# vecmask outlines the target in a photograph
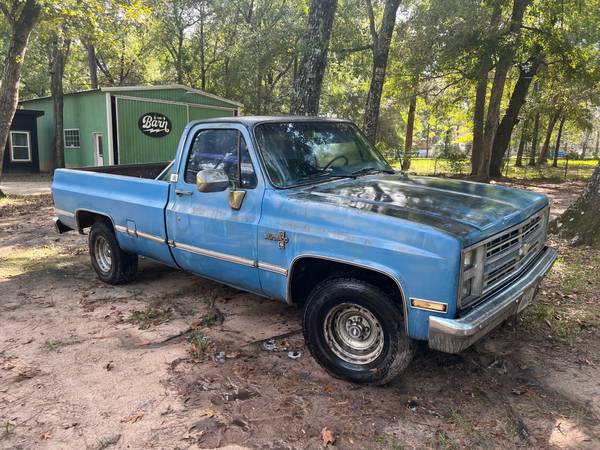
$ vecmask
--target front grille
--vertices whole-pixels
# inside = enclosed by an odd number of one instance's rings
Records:
[[[546,235],[547,221],[547,208],[546,208],[515,227],[501,233],[485,243],[485,251],[483,285],[484,294],[500,284],[530,262],[543,247]]]

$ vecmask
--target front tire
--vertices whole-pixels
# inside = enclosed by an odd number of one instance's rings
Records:
[[[138,259],[137,255],[122,250],[119,246],[113,230],[108,224],[102,221],[97,221],[92,226],[89,236],[89,251],[92,265],[99,279],[104,282],[113,285],[124,283],[131,280],[135,277],[138,266]]]
[[[305,305],[303,324],[305,341],[311,353],[321,366],[334,376],[351,382],[381,385],[387,383],[404,370],[413,358],[415,347],[414,342],[406,335],[401,308],[380,288],[361,280],[349,278],[333,278],[319,283],[310,294]]]

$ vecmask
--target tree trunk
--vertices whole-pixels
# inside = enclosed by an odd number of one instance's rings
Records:
[[[184,78],[183,69],[183,48],[184,38],[183,31],[180,31],[178,37],[178,42],[176,60],[176,68],[177,84],[183,84],[183,76]]]
[[[319,104],[323,80],[327,62],[327,55],[330,37],[337,6],[337,0],[313,0],[310,7],[307,29],[302,39],[300,50],[302,56],[295,81],[291,107],[291,113],[298,115],[318,115]]]
[[[595,146],[594,157],[598,157],[600,155],[598,155],[600,144],[600,131],[597,131],[596,134],[596,142]]]
[[[514,0],[509,29],[509,35],[505,40],[506,42],[500,46],[498,61],[496,67],[490,97],[484,130],[484,136],[480,162],[476,176],[480,181],[488,181],[490,177],[490,166],[493,142],[498,128],[501,102],[508,72],[511,66],[520,41],[520,31],[524,13],[526,8],[531,0]]]
[[[561,118],[557,135],[553,158],[553,167],[557,167],[558,156],[563,129],[564,124],[566,119],[567,118],[563,115]]]
[[[591,133],[591,130],[586,130],[584,134],[584,139],[582,144],[582,148],[581,159],[585,159],[587,151],[587,147],[589,142],[589,138]]]
[[[427,158],[429,157],[430,137],[430,129],[429,118],[429,114],[427,114],[427,119],[428,121],[426,131],[426,149],[425,147],[426,152],[425,157]]]
[[[527,140],[527,129],[529,124],[529,120],[530,119],[526,118],[523,124],[522,130],[517,153],[515,165],[517,167],[522,167],[522,160],[525,147]]]
[[[519,113],[526,100],[531,83],[538,71],[543,59],[542,48],[536,45],[532,51],[532,55],[527,62],[519,67],[519,77],[510,98],[508,107],[496,131],[493,142],[491,159],[490,164],[490,176],[494,177],[501,176],[502,161],[505,157],[506,151],[509,145],[512,133],[517,122]]]
[[[473,122],[473,141],[471,155],[471,175],[476,176],[481,161],[481,157],[483,150],[483,143],[487,89],[489,78],[489,72],[492,67],[492,61],[494,46],[488,45],[483,51],[480,60],[480,65],[476,83],[476,88],[474,109]],[[491,36],[497,33],[500,22],[502,12],[500,3],[496,3],[491,16],[488,32]]]
[[[534,166],[536,162],[536,158],[538,145],[539,130],[540,120],[540,112],[536,112],[534,119],[534,126],[532,134],[532,141],[529,161],[528,166]]]
[[[374,16],[371,0],[366,0],[373,46],[373,59],[371,81],[366,103],[363,121],[363,131],[371,143],[375,144],[377,132],[381,98],[384,84],[390,46],[396,19],[396,14],[402,0],[386,0],[380,30],[376,31]]]
[[[2,175],[4,152],[11,124],[18,104],[19,84],[23,61],[26,53],[29,37],[40,16],[41,8],[36,0],[27,0],[18,12],[15,7],[9,13],[10,17],[6,18],[10,26],[10,38],[2,71],[2,77],[0,85],[0,180]],[[1,189],[0,196],[3,196]]]
[[[471,161],[471,176],[476,174],[480,163],[482,151],[484,129],[485,117],[485,107],[490,63],[484,63],[478,80],[477,80],[473,120],[473,143]]]
[[[52,45],[51,86],[51,91],[53,103],[54,125],[53,145],[54,153],[54,168],[60,168],[65,167],[64,142],[63,133],[64,129],[63,122],[63,111],[64,99],[63,82],[65,66],[69,51],[70,41],[57,34],[53,39]]]
[[[205,38],[204,25],[204,16],[202,11],[202,15],[200,19],[200,26],[199,30],[200,36],[200,63],[201,85],[201,90],[206,90],[206,76],[207,72],[206,63]]]
[[[415,83],[415,89],[412,96],[410,101],[409,106],[407,121],[405,142],[403,159],[401,167],[403,171],[410,169],[413,138],[414,124],[415,115],[416,109],[417,93],[417,89],[418,83]]]
[[[98,68],[96,56],[95,47],[93,44],[85,44],[87,54],[90,80],[91,89],[98,89],[99,86],[98,81]]]
[[[551,114],[546,132],[545,138],[538,161],[538,164],[547,164],[548,154],[552,133],[557,122],[561,111],[558,110]]]
[[[600,163],[596,168],[581,197],[566,210],[559,218],[552,222],[550,227],[550,231],[570,240],[574,245],[589,245],[597,247],[600,246],[600,234],[598,231],[600,228]]]

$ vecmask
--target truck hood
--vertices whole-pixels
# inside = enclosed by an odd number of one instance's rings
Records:
[[[447,179],[411,176],[403,174],[366,176],[355,179],[338,180],[301,189],[296,195],[306,200],[325,203],[372,213],[380,214],[430,226],[457,237],[467,246],[519,223],[548,204],[546,195],[520,189],[508,188],[503,186]]]

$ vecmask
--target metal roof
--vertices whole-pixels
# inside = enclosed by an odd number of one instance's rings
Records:
[[[205,96],[234,105],[238,107],[243,107],[242,103],[221,97],[201,90],[178,84],[171,84],[167,85],[143,85],[121,86],[115,86],[101,87],[97,89],[91,89],[72,92],[63,94],[66,96],[97,92],[111,92],[134,91],[157,90],[183,90],[187,92]],[[26,99],[18,101],[21,103],[51,98],[51,95]]]

